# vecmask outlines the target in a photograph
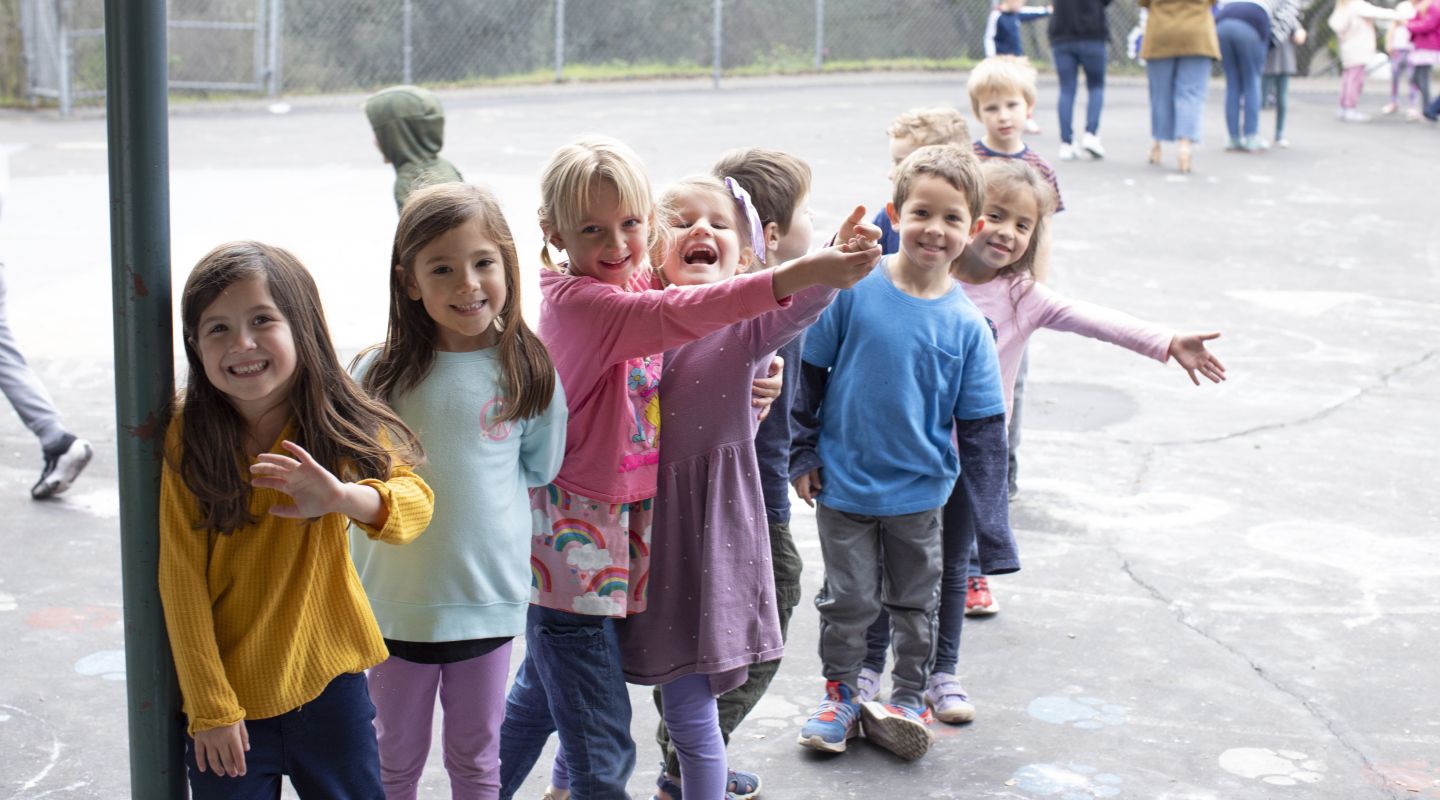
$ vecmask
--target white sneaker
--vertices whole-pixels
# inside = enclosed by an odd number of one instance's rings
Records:
[[[77,438],[70,434],[66,434],[65,438],[55,446],[44,450],[44,462],[41,476],[31,490],[32,499],[46,499],[62,493],[70,487],[89,463],[93,454],[93,448],[87,440]]]
[[[1367,122],[1371,119],[1370,115],[1359,111],[1355,109],[1345,109],[1341,117],[1343,121],[1350,122]]]
[[[1038,123],[1032,118],[1031,119],[1027,119],[1024,125],[1024,131],[1028,134],[1041,134],[1041,129]]]
[[[1061,143],[1058,153],[1058,159],[1064,161],[1072,161],[1077,159],[1077,153],[1074,145],[1067,143]]]
[[[1105,152],[1098,135],[1086,132],[1082,140],[1081,147],[1085,151],[1092,157],[1096,159],[1103,159],[1105,156]]]

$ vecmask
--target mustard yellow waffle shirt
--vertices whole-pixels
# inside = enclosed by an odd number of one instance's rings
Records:
[[[270,506],[290,502],[287,496],[275,490],[252,488],[250,512],[259,522],[228,535],[195,529],[201,518],[196,500],[167,460],[162,470],[160,509],[159,590],[191,734],[248,719],[263,719],[286,713],[316,698],[337,675],[361,671],[385,659],[388,654],[349,554],[348,517],[333,512],[311,522],[269,515]],[[433,507],[433,491],[406,465],[395,463],[388,481],[362,480],[380,493],[388,514],[381,529],[359,526],[372,539],[396,545],[414,540],[429,524]],[[178,457],[181,419],[177,416],[167,432],[167,453]],[[284,453],[277,439],[270,452]],[[289,424],[280,439],[293,435]]]

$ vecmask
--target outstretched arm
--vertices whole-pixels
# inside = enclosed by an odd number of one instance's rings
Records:
[[[1200,382],[1196,376],[1196,371],[1216,384],[1225,380],[1225,368],[1219,359],[1205,347],[1204,343],[1220,336],[1219,331],[1201,334],[1186,334],[1174,336],[1169,346],[1168,355],[1174,358],[1187,373],[1194,384],[1198,386]]]
[[[869,274],[882,255],[878,242],[881,232],[877,227],[862,222],[865,212],[864,206],[857,206],[842,224],[834,245],[785,263],[774,269],[774,297],[779,300],[812,286],[826,286],[837,289],[849,288]]]

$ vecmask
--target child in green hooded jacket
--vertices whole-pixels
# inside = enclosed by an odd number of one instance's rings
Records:
[[[394,195],[398,210],[412,191],[432,184],[463,181],[461,174],[451,163],[440,156],[444,138],[444,111],[438,99],[432,92],[418,87],[404,85],[387,88],[373,95],[366,101],[365,111],[374,132],[376,144],[387,162],[395,166]]]

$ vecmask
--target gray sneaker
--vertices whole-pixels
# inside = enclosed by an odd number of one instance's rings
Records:
[[[64,493],[81,474],[93,456],[93,448],[89,441],[68,434],[57,444],[44,450],[44,463],[41,476],[31,490],[32,499],[45,499]]]

